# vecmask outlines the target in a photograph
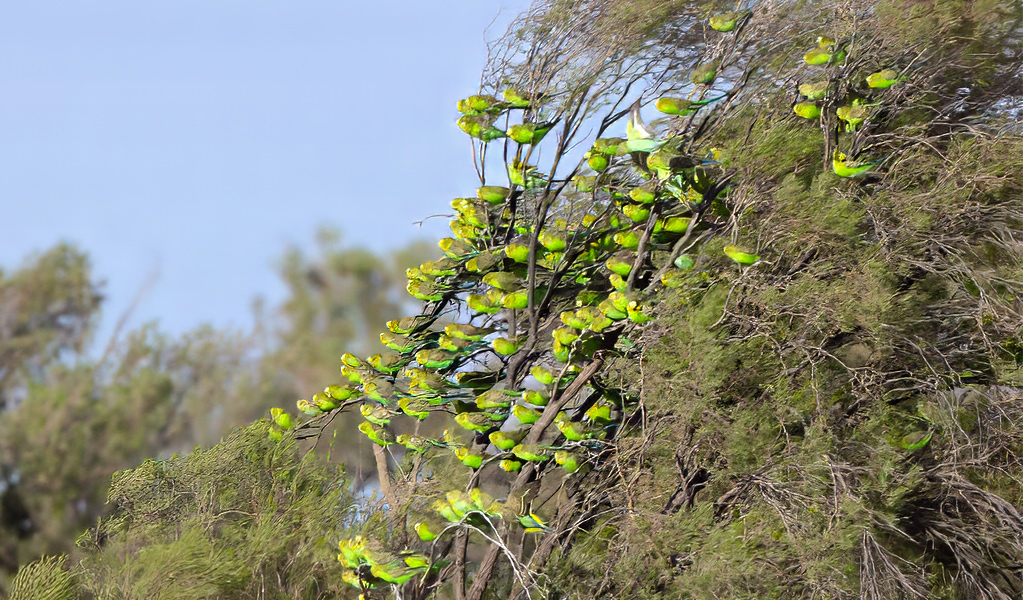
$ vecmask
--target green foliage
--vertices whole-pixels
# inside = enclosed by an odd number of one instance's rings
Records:
[[[267,423],[261,422],[234,432],[218,445],[161,461],[147,461],[133,470],[116,473],[111,484],[110,500],[118,508],[79,541],[85,553],[78,576],[86,592],[96,597],[195,598],[301,598],[346,597],[336,564],[336,544],[346,525],[353,523],[355,506],[342,471],[310,455],[300,456],[293,442],[275,443],[267,439]]]
[[[10,594],[10,600],[74,600],[79,597],[80,591],[75,577],[65,569],[66,556],[44,557],[32,563],[23,566],[18,572],[13,582]]]

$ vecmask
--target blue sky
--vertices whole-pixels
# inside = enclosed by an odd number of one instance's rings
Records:
[[[446,219],[434,219],[420,231],[412,222],[448,210],[450,198],[471,193],[475,186],[468,138],[456,127],[456,99],[475,93],[486,54],[484,31],[496,19],[490,38],[529,3],[524,0],[475,0],[364,2],[317,0],[290,2],[214,0],[60,2],[37,0],[0,3],[0,265],[13,269],[29,254],[68,239],[89,252],[108,295],[101,332],[104,337],[153,272],[159,276],[131,317],[129,327],[157,318],[165,332],[180,333],[206,321],[218,326],[248,327],[251,299],[260,294],[273,304],[285,293],[274,272],[274,262],[290,244],[312,249],[317,226],[330,225],[343,230],[344,241],[386,251],[419,236],[433,241],[446,234]]]

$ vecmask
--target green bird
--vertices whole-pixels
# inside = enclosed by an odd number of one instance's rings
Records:
[[[531,189],[541,187],[546,184],[546,176],[538,172],[535,166],[525,164],[517,159],[513,159],[512,163],[507,166],[508,174],[510,182],[526,189]]]
[[[464,465],[474,469],[479,469],[482,465],[482,463],[485,458],[483,455],[464,447],[460,447],[455,450],[455,455]]]
[[[389,321],[386,324],[387,328],[393,333],[402,335],[406,335],[417,331],[428,326],[436,319],[433,317],[422,315],[416,315],[418,316],[406,317]]]
[[[504,292],[512,292],[517,291],[525,287],[525,281],[518,275],[514,273],[505,271],[496,271],[486,274],[482,279],[483,283]]]
[[[752,13],[748,9],[741,11],[735,11],[718,14],[710,17],[709,22],[710,27],[715,30],[721,32],[730,32],[734,30],[741,19]]]
[[[626,310],[616,308],[610,299],[605,299],[598,304],[598,307],[609,319],[617,321],[626,319],[628,316]]]
[[[485,115],[466,115],[458,119],[457,124],[465,133],[486,143],[507,136],[506,132],[498,128],[493,125],[493,118]]]
[[[843,47],[835,48],[833,43],[810,50],[804,56],[804,60],[807,64],[814,65],[840,64],[844,62],[846,57],[846,53]]]
[[[555,425],[568,441],[580,441],[594,437],[595,433],[591,431],[582,423],[570,421],[564,412],[559,412],[555,421]]]
[[[395,442],[394,436],[386,427],[377,426],[367,421],[363,421],[358,427],[360,431],[370,439],[375,444],[385,447]]]
[[[325,388],[323,394],[337,402],[344,402],[358,395],[358,390],[356,386],[353,382],[347,380],[339,384],[330,385]]]
[[[519,396],[518,392],[502,389],[494,389],[493,388],[477,396],[475,401],[477,406],[480,410],[501,409],[506,409],[510,408],[515,398]]]
[[[615,308],[624,312],[629,304],[634,298],[634,297],[621,291],[609,293],[608,298],[612,303]]]
[[[559,450],[555,452],[555,461],[558,465],[563,467],[566,472],[570,474],[576,472],[580,467],[579,458],[577,454],[563,450]]]
[[[458,514],[449,502],[444,499],[437,499],[431,506],[441,517],[450,522],[459,522],[462,515]]]
[[[619,290],[623,290],[628,286],[627,281],[622,276],[617,273],[612,273],[609,277],[609,281],[614,289]]]
[[[806,119],[812,119],[819,118],[821,114],[820,108],[815,104],[811,102],[800,102],[793,105],[793,111],[799,116]]]
[[[363,383],[363,391],[368,397],[383,404],[389,403],[393,396],[394,390],[394,386],[392,382],[381,377],[375,377],[368,380]]]
[[[828,81],[822,81],[818,82],[815,82],[800,84],[798,89],[800,94],[804,96],[809,100],[815,101],[824,98],[828,90],[829,86]]]
[[[466,299],[466,303],[470,310],[482,314],[494,314],[500,311],[502,307],[499,302],[497,303],[491,301],[486,295],[470,294]]]
[[[423,367],[430,369],[444,369],[451,365],[455,359],[462,355],[460,352],[454,352],[436,348],[432,349],[424,349],[417,352],[414,359]]]
[[[596,172],[600,173],[606,170],[610,165],[610,160],[606,155],[600,154],[588,154],[587,159],[587,165]]]
[[[510,189],[503,186],[483,186],[477,189],[477,194],[478,198],[490,204],[500,204],[506,201],[510,194]]]
[[[523,463],[519,461],[510,459],[503,459],[499,464],[500,468],[507,472],[519,472]]]
[[[427,542],[433,541],[437,538],[437,534],[433,533],[426,522],[418,522],[414,525],[414,529],[421,540]]]
[[[541,123],[525,123],[513,125],[508,129],[507,134],[509,138],[523,145],[533,145],[538,144],[553,127],[557,124],[558,120]]]
[[[748,253],[736,246],[732,245],[726,245],[723,250],[724,254],[737,263],[744,265],[749,265],[759,261],[759,255]]]
[[[372,424],[381,426],[386,425],[390,422],[392,413],[384,407],[379,405],[363,404],[360,408],[360,412],[364,418]]]
[[[305,399],[301,399],[296,402],[296,408],[308,416],[313,417],[317,417],[325,412],[318,405]]]
[[[520,525],[524,527],[526,533],[542,533],[551,530],[539,516],[532,512],[531,511],[528,515],[519,517],[518,521]]]
[[[525,461],[534,462],[546,461],[549,456],[546,449],[537,444],[519,444],[512,448],[512,453],[518,458]]]
[[[655,202],[657,195],[657,182],[651,182],[646,184],[632,188],[629,192],[629,197],[637,203],[648,204]]]
[[[871,88],[887,89],[900,82],[905,80],[905,77],[900,77],[896,71],[890,69],[886,69],[869,75],[866,79],[867,84]]]
[[[479,254],[465,263],[465,268],[469,271],[477,273],[484,273],[501,264],[504,257],[500,251],[487,251]]]
[[[551,396],[546,391],[538,390],[524,390],[521,395],[523,401],[529,404],[542,407],[548,405]]]
[[[528,263],[529,249],[529,240],[528,236],[518,236],[505,246],[504,252],[507,257],[518,263]]]
[[[437,344],[442,349],[452,351],[463,351],[472,347],[473,346],[473,342],[449,336],[443,334],[438,337]]]
[[[716,77],[716,73],[717,65],[712,62],[710,63],[705,63],[698,66],[691,75],[691,80],[694,85],[711,85],[714,81]]]
[[[458,373],[454,376],[458,387],[476,390],[485,390],[494,386],[497,382],[500,374],[498,372],[486,371],[464,371]]]
[[[496,328],[477,327],[470,324],[456,323],[450,323],[444,328],[444,333],[451,337],[474,342],[480,341],[486,336],[496,331]]]
[[[442,289],[430,282],[410,280],[406,288],[407,292],[413,297],[423,302],[436,302],[444,299],[444,293]]]
[[[449,222],[449,227],[456,239],[466,240],[467,241],[476,240],[480,238],[480,233],[476,228],[462,220],[458,219]]]
[[[646,166],[657,174],[658,178],[663,181],[671,179],[673,172],[689,169],[699,166],[700,162],[689,156],[682,154],[676,150],[667,147],[663,147],[647,156]]]
[[[534,365],[530,370],[530,374],[540,383],[543,385],[553,385],[555,377],[551,371],[541,365]]]
[[[400,370],[406,361],[402,355],[396,352],[383,352],[385,353],[376,354],[368,358],[367,361],[374,369],[383,373],[392,374]]]
[[[515,108],[528,108],[533,104],[542,100],[543,94],[533,94],[527,93],[515,88],[509,88],[503,91],[502,95],[505,101]]]
[[[673,262],[674,266],[684,271],[689,271],[695,266],[695,262],[692,257],[686,254],[682,254]]]
[[[431,406],[429,402],[415,398],[401,398],[398,403],[401,410],[409,416],[418,420],[423,420],[429,417]]]
[[[493,340],[492,345],[494,351],[503,356],[509,356],[515,353],[521,345],[521,340],[513,338],[498,337]],[[517,302],[510,306],[506,302],[506,306],[510,308],[516,307],[520,309],[526,306],[520,306],[521,302]]]
[[[843,106],[836,109],[836,116],[841,120],[846,121],[845,131],[850,132],[855,131],[869,115],[868,107],[873,105],[868,105],[858,100],[854,100],[850,106]]]
[[[466,241],[453,238],[445,237],[438,242],[438,245],[447,256],[454,259],[461,259],[470,254],[474,253],[476,250],[472,244]]]
[[[329,412],[337,409],[339,405],[337,401],[336,401],[325,393],[317,393],[312,396],[310,403],[312,404],[322,412]],[[353,389],[353,395],[357,395],[358,391]]]
[[[495,431],[489,434],[489,439],[492,444],[499,449],[505,451],[509,451],[520,442],[527,430],[523,429],[516,432]]]
[[[727,97],[727,95],[722,95],[712,99],[698,100],[670,97],[663,97],[658,99],[655,104],[656,109],[661,112],[666,114],[680,116],[689,116],[696,113],[700,107],[720,100]]]
[[[399,353],[407,353],[412,351],[416,345],[416,341],[405,335],[401,335],[389,332],[381,332],[379,336],[380,342],[392,350]]]
[[[652,316],[645,312],[646,307],[643,304],[636,300],[631,300],[626,307],[626,312],[629,320],[637,324],[642,324],[652,320]]]
[[[635,223],[641,223],[646,221],[650,214],[650,208],[648,205],[638,204],[626,204],[621,209],[624,215]]]
[[[622,277],[627,277],[631,272],[636,258],[634,253],[629,251],[621,251],[611,256],[604,264],[611,272],[616,273]]]
[[[541,412],[537,410],[521,405],[516,404],[512,408],[512,413],[522,424],[527,425],[535,423],[541,417]]]
[[[424,452],[436,444],[427,438],[420,436],[402,434],[397,436],[396,442],[413,452],[420,453]]]
[[[590,313],[579,314],[575,311],[565,311],[559,314],[560,319],[566,326],[581,330],[586,328],[592,320],[592,318],[588,318]]]
[[[591,193],[596,189],[597,183],[597,176],[576,175],[572,177],[572,182],[577,191],[584,193]]]
[[[640,236],[636,231],[632,230],[630,231],[624,231],[614,234],[613,239],[620,247],[630,249],[635,249],[639,246]]]
[[[499,427],[499,422],[495,421],[490,414],[477,412],[473,413],[466,412],[457,414],[455,418],[457,424],[466,429],[477,432],[484,432]]]
[[[845,154],[836,149],[833,155],[833,169],[836,175],[847,178],[859,176],[867,173],[870,169],[883,161],[882,159],[869,163],[862,163],[850,164]]]
[[[598,426],[605,426],[611,422],[611,412],[612,408],[610,405],[599,402],[596,403],[587,410],[585,414],[586,418]]]
[[[275,407],[270,409],[271,416],[274,422],[282,429],[286,431],[293,427],[293,422],[291,417],[287,412],[280,408]]]
[[[497,115],[510,107],[510,104],[501,102],[492,95],[478,94],[458,101],[456,107],[459,112],[468,116],[475,116],[483,114]]]
[[[552,335],[553,339],[563,346],[568,346],[579,338],[579,332],[571,327],[561,327],[553,330]]]
[[[653,233],[659,233],[664,232],[680,234],[684,233],[688,230],[691,220],[689,217],[669,217],[664,219],[658,219],[655,223]]]

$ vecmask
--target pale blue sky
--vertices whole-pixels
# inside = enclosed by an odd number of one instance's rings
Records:
[[[393,1],[389,2],[213,0],[55,2],[0,0],[0,265],[12,269],[30,252],[42,250],[64,238],[90,252],[98,275],[108,281],[102,333],[106,334],[154,269],[160,276],[132,317],[130,325],[158,318],[163,330],[178,334],[202,322],[248,327],[252,297],[263,294],[272,304],[284,295],[273,265],[290,243],[311,249],[318,225],[342,228],[346,240],[381,250],[399,246],[418,235],[434,241],[446,233],[447,220],[432,220],[419,234],[412,222],[448,209],[450,199],[474,191],[469,140],[456,126],[455,100],[475,92],[485,58],[484,29],[498,17],[490,38],[502,33],[508,20],[527,6],[527,0]]]

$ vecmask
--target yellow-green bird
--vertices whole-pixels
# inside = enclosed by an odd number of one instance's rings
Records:
[[[666,114],[680,116],[688,116],[694,114],[701,107],[727,97],[727,95],[722,95],[715,98],[696,101],[682,98],[666,97],[659,98],[655,104],[655,108],[659,111]]]
[[[494,271],[486,274],[482,280],[484,283],[504,292],[514,292],[523,288],[526,283],[524,279],[514,273],[505,271]]]
[[[843,106],[836,109],[836,116],[841,120],[846,122],[845,131],[850,132],[855,131],[869,115],[868,107],[873,105],[866,105],[860,100],[853,100],[852,105]]]
[[[833,40],[825,36],[817,37],[818,47],[807,52],[804,56],[804,60],[807,64],[814,65],[826,65],[831,63],[838,64],[843,63],[847,55],[843,46],[837,46]]]
[[[515,88],[508,88],[502,92],[503,99],[514,108],[527,108],[543,99],[543,94],[531,94]]]
[[[395,442],[394,434],[384,427],[374,425],[368,421],[364,421],[359,425],[358,429],[369,438],[372,442],[382,446],[387,446]]]
[[[900,78],[896,71],[890,69],[886,69],[869,75],[866,79],[867,84],[871,88],[887,89],[899,82],[904,80],[904,78]]]
[[[521,162],[515,158],[507,168],[510,182],[526,189],[530,189],[543,186],[546,182],[546,176],[538,171],[536,166],[528,165]]]
[[[827,93],[829,85],[827,81],[804,83],[799,85],[799,93],[806,97],[809,100],[815,101],[823,98]]]
[[[714,62],[702,64],[695,69],[691,76],[692,83],[696,85],[708,85],[712,84],[716,77],[716,72],[717,66]]]
[[[481,94],[468,97],[457,102],[457,110],[464,115],[471,116],[475,116],[485,114],[495,115],[499,114],[511,106],[509,103],[502,102],[493,96]]]
[[[850,164],[847,159],[848,157],[843,153],[836,149],[833,155],[833,159],[832,163],[835,174],[841,177],[854,177],[862,175],[866,173],[874,166],[882,162],[884,158],[870,163],[860,163]]]
[[[812,119],[819,118],[821,114],[820,108],[815,104],[811,102],[801,102],[793,105],[793,111],[799,116],[806,119]]]
[[[510,196],[510,189],[503,186],[483,186],[477,189],[477,197],[491,204],[501,204]]]
[[[501,138],[506,137],[507,133],[493,125],[493,117],[485,115],[465,115],[457,120],[458,127],[472,137],[488,142]]]
[[[734,30],[740,20],[752,12],[748,10],[742,11],[735,11],[718,14],[710,17],[709,22],[710,27],[715,30],[721,32],[730,32]]]
[[[734,261],[740,264],[747,265],[753,264],[759,260],[759,256],[757,255],[746,252],[734,245],[726,245],[723,250],[726,255]]]
[[[509,138],[521,144],[529,144],[533,145],[538,144],[549,131],[556,125],[557,120],[543,123],[525,123],[513,125],[508,129],[507,134]]]

